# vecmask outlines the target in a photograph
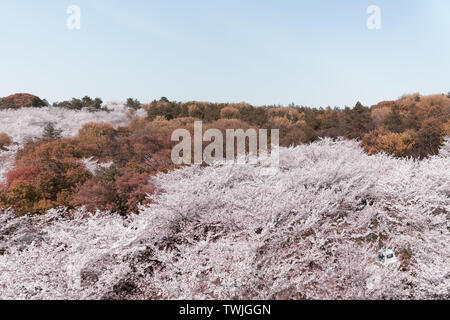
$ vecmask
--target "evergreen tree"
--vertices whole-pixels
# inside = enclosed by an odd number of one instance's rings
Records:
[[[137,99],[128,98],[126,104],[126,106],[132,109],[136,110],[140,108],[141,104]]]
[[[353,110],[347,107],[344,111],[344,134],[346,138],[353,139],[357,139],[362,137],[366,133],[370,131],[373,127],[373,125],[371,117],[370,108],[365,107],[358,101]]]
[[[400,114],[398,106],[394,105],[396,106],[393,106],[391,111],[384,121],[386,128],[392,132],[399,133],[403,131],[403,123],[402,118]]]
[[[53,124],[54,123],[48,122],[44,129],[43,134],[43,138],[47,140],[54,140],[61,139],[62,135],[62,130],[60,129],[56,129]]]

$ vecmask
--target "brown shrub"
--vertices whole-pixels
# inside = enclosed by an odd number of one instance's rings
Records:
[[[428,157],[426,156],[434,155],[438,154],[441,147],[444,141],[445,133],[443,126],[440,120],[433,119],[429,119],[424,121],[420,129],[417,134],[417,146],[415,150],[415,156],[421,159]]]
[[[376,126],[380,125],[385,121],[387,117],[390,113],[392,109],[392,107],[390,106],[382,106],[384,107],[372,108],[371,112],[371,116],[373,121]]]
[[[12,139],[5,133],[0,133],[0,149],[4,149],[6,147],[10,146],[12,143]]]
[[[93,151],[92,155],[97,157],[103,160],[107,160],[111,158],[115,153],[118,146],[116,138],[118,133],[111,124],[107,123],[88,123],[83,126],[79,131],[77,136],[80,141]]]
[[[221,118],[228,119],[239,119],[240,115],[240,113],[238,109],[230,106],[228,107],[226,107],[221,110]]]
[[[18,94],[11,95],[0,100],[0,109],[14,108],[29,107],[42,107],[46,106],[46,103],[38,97],[30,94],[22,93],[16,93]]]
[[[280,145],[288,147],[291,146],[296,146],[301,144],[307,142],[308,139],[307,134],[304,130],[299,127],[294,127],[285,132],[281,132],[280,143]]]
[[[367,134],[363,137],[363,144],[364,148],[368,153],[373,154],[377,153],[382,152],[398,157],[405,157],[413,155],[417,144],[417,138],[416,134],[412,131],[408,131],[401,133],[394,133],[384,129],[379,129]]]
[[[123,214],[129,214],[137,211],[139,204],[147,205],[150,201],[146,195],[156,193],[156,188],[149,182],[150,176],[147,174],[138,174],[131,172],[124,172],[111,181],[104,181],[100,178],[92,178],[80,187],[75,197],[74,202],[75,206],[85,206],[89,211],[98,210],[106,210]]]
[[[445,135],[449,136],[450,134],[450,120],[448,120],[443,126],[443,130],[445,133]]]
[[[282,128],[286,128],[290,127],[293,123],[287,118],[283,117],[274,117],[269,120],[269,125],[273,128],[281,129]]]

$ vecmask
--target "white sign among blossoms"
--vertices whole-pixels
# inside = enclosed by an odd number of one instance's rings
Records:
[[[227,129],[225,142],[226,144],[226,162],[237,160],[237,163],[243,163],[247,162],[247,158],[251,160],[268,156],[268,130],[264,129],[257,130],[251,128],[246,131],[242,129]],[[204,163],[209,164],[219,163],[224,161],[224,138],[222,132],[218,129],[208,129],[203,135],[203,125],[201,120],[194,122],[194,164],[200,164]],[[185,164],[192,164],[192,140],[191,133],[185,129],[178,129],[173,132],[171,139],[172,141],[181,142],[173,148],[171,156],[173,163],[178,165]],[[271,136],[270,160],[272,166],[278,167],[279,161],[279,129],[271,129]],[[211,142],[210,144],[203,149],[203,142]]]

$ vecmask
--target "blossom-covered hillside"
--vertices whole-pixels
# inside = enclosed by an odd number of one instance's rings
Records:
[[[140,214],[123,217],[99,212],[88,219],[89,214],[81,210],[74,214],[67,214],[64,209],[52,211],[45,216],[13,218],[12,214],[0,215],[0,299],[112,299],[116,298],[169,299],[257,299],[450,299],[450,194],[449,145],[448,140],[440,155],[420,161],[397,159],[383,155],[366,155],[357,142],[325,140],[292,148],[282,148],[280,169],[269,168],[264,159],[255,164],[237,165],[193,166],[158,175],[152,181],[161,191],[153,195],[153,203],[141,209]],[[390,248],[396,252],[398,263],[382,268],[374,262],[379,248]]]
[[[7,133],[15,142],[22,143],[27,139],[40,137],[46,124],[50,122],[54,124],[56,128],[63,130],[62,134],[67,137],[74,136],[83,125],[90,122],[107,122],[117,126],[127,124],[129,120],[127,116],[127,112],[128,108],[122,104],[111,103],[107,105],[108,111],[104,111],[90,112],[86,110],[72,110],[64,108],[49,107],[41,108],[24,108],[0,110],[0,125],[1,131]]]
[[[92,122],[108,122],[115,126],[126,125],[129,121],[127,114],[128,109],[125,105],[112,103],[107,106],[109,111],[104,111],[90,112],[86,110],[71,110],[64,108],[47,107],[39,108],[25,108],[0,110],[0,131],[9,135],[16,144],[7,151],[0,149],[0,183],[4,179],[7,172],[12,169],[14,157],[19,145],[20,147],[29,139],[40,138],[47,123],[52,123],[58,129],[62,130],[62,136],[67,137],[75,136],[78,131],[84,124]]]
[[[288,107],[276,106],[254,106],[244,103],[181,102],[171,101],[164,97],[145,105],[130,97],[124,105],[112,105],[110,113],[107,106],[103,106],[101,98],[82,97],[55,103],[43,111],[32,109],[25,112],[23,108],[15,112],[8,111],[0,124],[0,130],[7,127],[7,132],[0,131],[0,176],[5,178],[0,183],[0,209],[12,208],[17,216],[32,214],[45,214],[48,210],[63,207],[74,209],[84,206],[91,212],[95,210],[117,212],[124,215],[137,212],[139,203],[147,203],[146,194],[157,191],[149,180],[152,175],[175,169],[171,156],[175,144],[171,138],[175,130],[181,129],[194,134],[193,122],[200,121],[205,132],[210,129],[218,130],[225,135],[229,129],[279,130],[279,145],[288,147],[311,143],[327,137],[334,139],[341,137],[358,140],[366,153],[375,154],[382,152],[400,158],[424,159],[438,154],[446,135],[450,135],[450,98],[444,95],[423,96],[415,94],[367,108],[358,102],[354,108],[309,108],[292,105]],[[129,119],[126,125],[117,126]]]

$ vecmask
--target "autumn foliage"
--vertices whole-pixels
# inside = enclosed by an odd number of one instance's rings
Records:
[[[422,96],[417,94],[405,96],[395,101],[382,102],[372,107],[367,107],[358,102],[354,108],[324,108],[316,109],[291,105],[287,107],[271,106],[256,107],[242,103],[172,102],[165,97],[144,106],[132,99],[128,101],[133,110],[143,108],[147,114],[146,118],[132,117],[127,127],[117,127],[105,122],[86,123],[73,138],[61,138],[61,132],[50,123],[46,125],[41,139],[29,140],[17,153],[15,167],[8,175],[6,184],[0,189],[0,206],[4,208],[13,207],[17,215],[32,213],[45,213],[49,208],[64,207],[73,208],[85,206],[90,210],[106,210],[127,214],[137,211],[138,205],[147,203],[147,194],[154,194],[156,190],[151,181],[152,176],[160,172],[167,172],[175,168],[170,158],[172,148],[171,135],[175,129],[184,128],[192,133],[194,120],[202,120],[204,129],[215,128],[223,132],[227,129],[280,129],[280,146],[295,146],[316,141],[324,137],[355,139],[360,141],[364,150],[370,154],[383,153],[397,157],[409,157],[421,159],[438,153],[445,136],[450,132],[450,98],[444,95]],[[101,100],[87,97],[54,105],[73,109],[101,107]],[[0,149],[12,142],[6,134],[0,134]],[[96,168],[88,168],[84,162],[87,158],[96,163]]]
[[[282,146],[287,146],[313,142],[325,137],[335,138],[340,137],[361,140],[364,148],[370,153],[384,152],[397,157],[406,157],[423,158],[437,153],[446,134],[450,133],[450,97],[443,95],[421,96],[417,94],[403,96],[397,101],[385,101],[371,107],[366,107],[358,102],[354,108],[309,108],[292,105],[288,107],[270,106],[255,107],[245,103],[228,103],[224,104],[199,102],[171,102],[165,98],[142,106],[148,112],[148,120],[153,121],[165,120],[169,126],[179,119],[194,118],[212,124],[220,120],[238,120],[245,123],[245,127],[266,128],[280,128],[280,142]]]
[[[5,133],[0,133],[0,150],[5,148],[12,144],[12,141],[10,137]]]
[[[152,194],[155,190],[150,183],[151,175],[161,171],[171,169],[170,154],[171,145],[157,133],[145,128],[133,133],[127,128],[114,129],[109,123],[89,123],[82,127],[76,137],[52,140],[44,138],[26,143],[24,147],[18,151],[14,170],[8,174],[6,184],[0,192],[0,200],[2,207],[14,207],[16,215],[45,213],[48,209],[62,206],[71,208],[85,206],[91,210],[108,210],[124,214],[135,212],[138,206],[147,202],[147,194]],[[111,162],[110,166],[92,171],[83,164],[83,160],[93,157],[101,163]]]
[[[117,175],[114,180],[103,177],[99,178],[93,178],[89,180],[79,188],[74,199],[74,204],[80,206],[85,206],[89,211],[102,210],[107,210],[124,214],[138,212],[138,204],[149,204],[148,196],[155,193],[155,187],[149,184],[149,174],[139,174],[125,171],[122,175]]]
[[[0,109],[15,109],[25,107],[45,107],[47,104],[45,100],[41,100],[39,97],[29,94],[23,93],[19,93],[0,99]]]
[[[370,153],[386,152],[386,153],[400,157],[412,157],[421,159],[438,153],[444,138],[448,133],[448,124],[450,116],[450,98],[444,95],[437,95],[424,97],[417,94],[402,97],[398,101],[384,102],[372,107],[371,114],[372,119],[377,129],[367,133],[363,137],[363,147]]]

